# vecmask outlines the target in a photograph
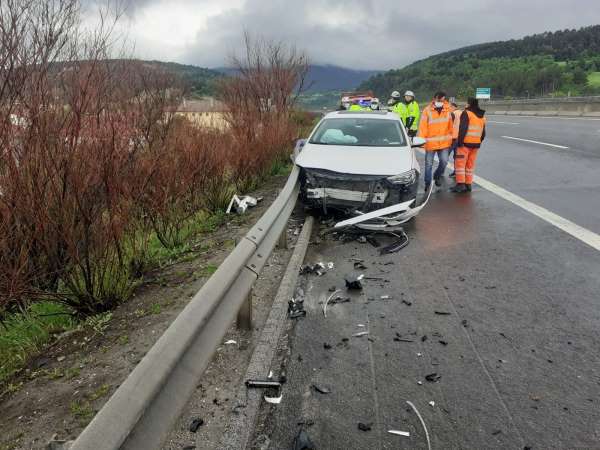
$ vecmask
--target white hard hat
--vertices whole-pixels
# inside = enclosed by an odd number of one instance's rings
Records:
[[[415,97],[414,93],[412,92],[414,91],[407,90],[404,94],[404,96],[408,96]]]
[[[391,95],[392,98],[400,98],[401,96],[401,94],[397,91],[393,91]]]

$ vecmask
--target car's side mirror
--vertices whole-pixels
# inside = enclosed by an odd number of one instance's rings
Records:
[[[426,139],[421,137],[413,137],[411,141],[411,146],[414,147],[421,147],[426,144]]]

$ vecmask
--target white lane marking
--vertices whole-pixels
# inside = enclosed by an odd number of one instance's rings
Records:
[[[554,144],[548,143],[532,140],[514,137],[508,136],[502,136],[502,138],[520,141],[537,144],[542,145],[544,145],[552,147],[564,149],[568,149],[570,147]]]
[[[503,124],[516,125],[520,125],[520,123],[511,122],[497,121],[488,120],[487,122],[490,123]]]
[[[474,175],[474,182],[487,190],[508,201],[543,220],[588,245],[598,251],[600,251],[600,235],[578,225],[573,222],[523,198],[479,176]],[[454,169],[454,165],[449,162],[448,167]],[[425,150],[419,149],[422,154]]]
[[[491,192],[542,219],[595,249],[600,251],[600,235],[578,225],[538,205],[528,201],[521,197],[487,180],[475,175],[474,182]]]
[[[568,120],[572,120],[593,121],[600,121],[600,118],[573,117],[546,116],[521,115],[508,115],[513,117],[521,117],[539,119],[547,119]],[[485,114],[489,117],[493,116],[494,117],[506,117],[507,115],[491,114]]]

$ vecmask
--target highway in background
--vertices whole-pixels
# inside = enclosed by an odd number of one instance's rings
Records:
[[[478,184],[471,195],[457,196],[447,192],[447,185],[433,194],[429,205],[406,229],[411,244],[396,254],[382,256],[370,243],[342,242],[329,235],[310,248],[306,263],[333,261],[335,268],[322,276],[303,275],[296,295],[305,299],[308,316],[299,320],[282,345],[289,347],[288,380],[281,405],[265,407],[261,435],[268,435],[271,449],[289,448],[297,432],[304,428],[318,449],[428,449],[427,437],[422,424],[407,402],[412,402],[422,414],[433,449],[599,449],[600,439],[600,250],[582,240],[583,234],[593,240],[600,231],[600,121],[533,118],[514,116],[490,116],[486,143],[481,150],[477,172],[489,190]],[[355,258],[364,260],[366,280],[361,292],[345,292],[344,275],[353,271]],[[321,307],[335,286],[352,300],[329,307],[325,318]],[[570,234],[557,227],[555,214],[566,220]],[[525,202],[506,201],[506,191],[524,198]],[[409,437],[390,434],[390,429],[410,433]],[[540,214],[536,207],[549,212]]]

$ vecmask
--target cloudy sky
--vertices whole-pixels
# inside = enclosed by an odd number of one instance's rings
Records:
[[[126,2],[126,12],[119,26],[135,44],[136,56],[146,59],[156,59],[211,67],[226,66],[227,55],[239,48],[243,31],[293,44],[307,52],[313,63],[338,65],[355,68],[372,69],[396,68],[433,54],[467,45],[496,40],[519,38],[532,33],[600,24],[600,0],[461,0],[424,2],[399,0],[120,0]],[[95,0],[87,0],[83,13],[86,21],[93,22],[96,13]]]

